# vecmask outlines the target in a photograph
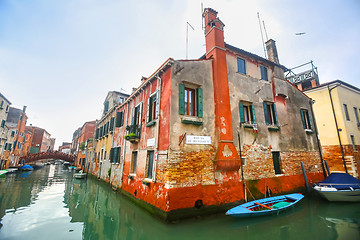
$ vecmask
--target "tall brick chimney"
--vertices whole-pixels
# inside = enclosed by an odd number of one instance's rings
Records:
[[[279,64],[279,61],[278,54],[275,42],[273,39],[269,39],[265,44],[266,44],[266,48],[268,56],[268,58],[269,60],[278,64]]]
[[[241,162],[240,158],[233,142],[233,134],[231,112],[227,67],[225,43],[224,40],[224,30],[223,32],[224,25],[217,16],[217,12],[210,8],[206,8],[203,13],[203,17],[205,21],[206,54],[206,59],[212,59],[213,69],[214,100],[215,104],[215,114],[216,140],[218,144],[215,160],[215,170],[234,171],[239,170]]]

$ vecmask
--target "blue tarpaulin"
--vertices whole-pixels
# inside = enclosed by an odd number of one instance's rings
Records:
[[[339,190],[344,189],[349,189],[350,187],[354,189],[360,189],[360,180],[357,179],[348,174],[344,173],[331,173],[326,179],[319,184],[321,186],[326,185],[330,185],[335,188]]]
[[[22,169],[34,169],[29,165],[25,165],[20,168]]]

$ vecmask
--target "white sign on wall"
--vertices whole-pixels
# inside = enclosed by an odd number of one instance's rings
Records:
[[[155,146],[155,138],[149,138],[151,139],[147,139],[147,147],[150,147]]]
[[[190,135],[186,135],[186,144],[211,144],[211,136],[202,136]]]

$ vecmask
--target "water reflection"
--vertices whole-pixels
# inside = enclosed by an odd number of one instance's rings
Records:
[[[258,218],[236,219],[227,217],[222,214],[214,215],[201,219],[195,219],[179,222],[175,224],[165,224],[152,217],[126,198],[115,192],[106,184],[93,178],[83,179],[74,179],[71,172],[59,166],[51,166],[33,172],[25,178],[20,174],[15,174],[0,183],[0,214],[1,220],[0,239],[134,239],[255,239],[360,239],[360,208],[359,203],[330,203],[316,197],[307,197],[297,206],[291,210],[277,216],[270,216]]]

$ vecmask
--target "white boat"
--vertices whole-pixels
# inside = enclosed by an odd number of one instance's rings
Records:
[[[74,173],[74,178],[78,179],[82,179],[86,177],[87,175],[87,173],[85,173],[81,170],[80,172],[76,173]]]
[[[360,201],[360,181],[348,174],[344,173],[332,173],[323,181],[319,183],[314,185],[313,189],[319,193],[323,197],[329,201],[353,202],[357,202]]]
[[[14,173],[18,171],[18,168],[10,168],[6,169],[8,171],[8,175],[10,173]]]

